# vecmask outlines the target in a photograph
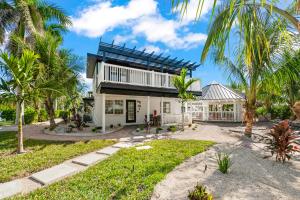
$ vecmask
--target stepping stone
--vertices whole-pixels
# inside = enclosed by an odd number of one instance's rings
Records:
[[[96,152],[96,153],[100,154],[111,155],[115,153],[121,149],[119,148],[109,147],[105,147],[107,148],[104,148]]]
[[[145,145],[147,146],[141,146],[135,148],[138,150],[147,150],[153,148],[151,146]]]
[[[131,140],[136,141],[143,141],[145,138],[145,136],[135,136],[131,138],[133,139]]]
[[[130,137],[126,137],[124,138],[120,138],[119,141],[122,142],[129,142],[130,141]]]
[[[119,148],[129,148],[133,146],[135,146],[131,143],[130,143],[126,142],[128,143],[123,142],[119,142],[121,143],[118,143],[112,146],[112,147]]]
[[[152,138],[156,135],[150,134],[145,136],[147,137],[145,138]]]
[[[12,181],[0,184],[0,199],[3,199],[17,194],[22,192],[24,187],[20,180],[15,180],[13,181]]]
[[[78,169],[74,167],[65,164],[61,164],[50,168],[36,173],[32,175],[31,176],[32,179],[44,185],[47,185],[59,180],[60,180],[68,176],[72,175],[78,171]]]
[[[97,162],[101,161],[107,158],[108,156],[103,154],[89,153],[91,154],[84,155],[76,158],[72,160],[72,162],[80,165],[87,166],[94,164]]]

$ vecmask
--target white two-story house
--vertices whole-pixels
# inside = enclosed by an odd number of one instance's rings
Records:
[[[143,124],[147,121],[151,121],[153,118],[159,116],[160,124],[167,124],[180,122],[181,118],[181,106],[177,97],[178,93],[172,82],[173,77],[179,74],[183,66],[189,70],[189,76],[192,77],[192,72],[199,66],[196,62],[192,63],[183,59],[175,58],[161,54],[157,55],[154,52],[146,54],[146,50],[141,51],[134,48],[130,49],[123,46],[105,43],[100,41],[97,54],[87,54],[87,67],[86,72],[87,78],[93,79],[93,100],[92,117],[95,124],[102,127],[104,133],[106,127],[110,126],[123,125]],[[196,82],[190,87],[190,91],[196,96],[201,96],[201,91],[200,82]],[[187,114],[185,121],[187,122],[191,121],[191,116]]]

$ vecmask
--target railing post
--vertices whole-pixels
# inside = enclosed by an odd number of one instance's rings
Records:
[[[170,74],[166,73],[165,78],[165,87],[169,87],[169,75]]]
[[[155,85],[155,72],[153,71],[151,71],[152,83],[151,85],[154,87]]]

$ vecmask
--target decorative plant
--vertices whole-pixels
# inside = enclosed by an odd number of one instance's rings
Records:
[[[83,124],[84,124],[80,115],[78,113],[75,115],[74,124],[75,124],[77,129],[80,130],[82,130]]]
[[[172,125],[170,126],[169,126],[167,130],[172,132],[176,132],[177,130],[176,126]]]
[[[226,153],[218,153],[217,155],[217,159],[218,167],[219,171],[223,173],[224,174],[228,173],[228,169],[229,169],[232,163],[231,162],[229,155]]]
[[[192,124],[191,123],[187,126],[192,127]]]
[[[156,134],[160,133],[158,132],[164,129],[160,127],[157,127],[156,130]]]
[[[193,200],[213,200],[213,196],[206,191],[206,187],[201,185],[198,183],[195,187],[193,191],[189,191],[188,198],[188,199]]]
[[[276,161],[285,162],[286,159],[290,159],[292,153],[298,151],[299,153],[299,146],[295,143],[298,138],[299,140],[299,136],[296,135],[290,128],[288,120],[284,120],[277,124],[277,125],[273,126],[269,134],[274,138],[268,147],[271,150],[272,156],[275,152],[276,156]]]
[[[110,126],[111,129],[115,127],[114,126],[112,123]]]

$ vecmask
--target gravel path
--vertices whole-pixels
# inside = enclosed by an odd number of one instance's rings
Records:
[[[291,200],[300,199],[300,161],[291,161],[284,164],[278,163],[274,161],[274,157],[265,159],[266,152],[261,149],[265,146],[259,143],[253,144],[248,141],[243,139],[242,135],[238,133],[229,133],[227,128],[233,128],[228,124],[226,128],[221,124],[204,124],[198,125],[197,132],[187,130],[183,133],[173,136],[173,138],[180,139],[188,139],[211,140],[219,143],[206,152],[194,156],[175,168],[172,172],[167,175],[165,179],[156,186],[151,200],[175,200],[187,199],[188,191],[193,189],[196,184],[199,183],[207,187],[209,191],[213,194],[214,199],[236,200],[245,199],[265,200],[278,199]],[[216,153],[220,151],[230,153],[231,159],[233,163],[229,173],[225,175],[217,170]],[[257,129],[262,128],[259,125]],[[207,168],[205,172],[205,165]]]

